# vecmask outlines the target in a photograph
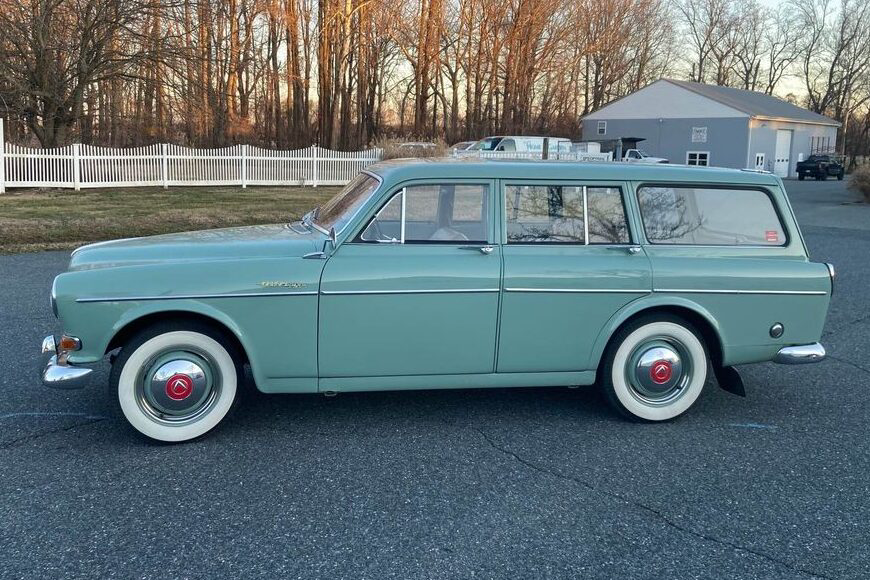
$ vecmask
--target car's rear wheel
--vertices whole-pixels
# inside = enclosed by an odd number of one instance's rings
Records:
[[[183,442],[200,437],[218,425],[233,407],[240,379],[243,375],[239,357],[232,345],[218,332],[205,326],[182,328],[161,325],[147,329],[133,337],[123,348],[114,362],[110,380],[111,389],[116,393],[121,410],[131,426],[147,437],[164,442]]]
[[[842,181],[844,178],[844,173],[842,172],[837,175],[837,180]]]
[[[798,179],[801,181],[805,179],[805,175],[803,173],[799,173],[798,175]]]
[[[608,401],[621,414],[630,418],[647,421],[664,421],[672,419],[686,412],[700,396],[706,382],[708,367],[707,351],[700,335],[688,322],[673,316],[661,315],[640,318],[624,327],[614,336],[605,355],[605,363],[599,376],[599,382]]]

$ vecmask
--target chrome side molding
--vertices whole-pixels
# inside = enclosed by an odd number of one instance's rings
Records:
[[[792,346],[781,348],[772,361],[781,364],[802,364],[819,362],[825,358],[826,354],[825,348],[819,343]]]
[[[831,282],[831,296],[833,296],[834,291],[834,287],[836,276],[836,271],[833,264],[829,263],[824,263],[828,270]]]

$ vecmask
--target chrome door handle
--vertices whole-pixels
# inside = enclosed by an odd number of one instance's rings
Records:
[[[481,246],[462,246],[458,249],[467,250],[476,250],[486,255],[490,254],[494,251],[494,247],[489,245],[485,245]]]
[[[615,251],[626,251],[630,254],[633,255],[637,254],[641,252],[641,248],[642,247],[638,246],[613,245],[615,246],[607,246],[607,249]]]

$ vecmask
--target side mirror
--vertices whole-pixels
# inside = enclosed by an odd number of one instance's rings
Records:
[[[337,235],[336,231],[334,227],[332,227],[329,232],[327,240],[324,240],[323,248],[322,249],[322,253],[326,256],[332,253],[335,249],[337,245]]]
[[[328,238],[323,243],[321,251],[308,253],[302,257],[306,259],[318,259],[323,260],[327,259],[336,248],[337,235],[334,227],[329,230]]]

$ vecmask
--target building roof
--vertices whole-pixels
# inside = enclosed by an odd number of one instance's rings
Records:
[[[664,81],[694,92],[725,105],[743,111],[753,117],[840,126],[839,122],[826,116],[810,111],[774,96],[759,92],[723,86],[704,84],[695,82],[670,79],[662,79]]]

